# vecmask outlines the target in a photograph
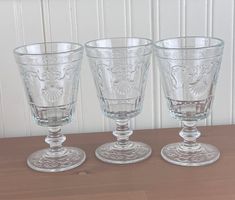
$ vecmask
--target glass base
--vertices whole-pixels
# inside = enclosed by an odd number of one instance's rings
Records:
[[[220,152],[219,151],[215,146],[208,144],[200,143],[196,143],[196,146],[192,148],[186,147],[185,147],[184,143],[172,143],[174,144],[169,144],[163,147],[161,151],[162,158],[169,162],[176,165],[185,166],[202,166],[207,165],[213,163],[218,160],[220,156]]]
[[[86,157],[86,155],[84,151],[78,148],[72,147],[63,147],[61,151],[57,152],[52,152],[49,148],[41,150],[38,151],[33,153],[28,157],[27,162],[28,166],[34,170],[42,172],[57,172],[66,171],[74,168],[79,166],[80,165],[85,161]]]
[[[95,153],[97,158],[103,161],[104,162],[115,164],[127,164],[139,162],[146,159],[151,155],[152,151],[150,146],[146,144],[139,142],[128,141],[125,145],[120,144],[117,142],[107,143],[97,148]]]

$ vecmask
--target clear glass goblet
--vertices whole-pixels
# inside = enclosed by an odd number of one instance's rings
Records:
[[[129,124],[130,119],[138,115],[141,111],[144,98],[144,94],[152,49],[152,41],[144,38],[111,38],[109,39],[103,39],[87,42],[85,46],[91,69],[97,90],[97,94],[100,102],[101,108],[105,115],[116,121],[116,130],[113,131],[113,135],[117,138],[117,142],[107,143],[97,148],[95,153],[99,159],[105,162],[116,164],[122,164],[135,163],[143,160],[147,158],[151,155],[151,149],[149,145],[139,142],[130,141],[129,137],[134,132],[130,129]]]
[[[54,172],[65,171],[76,167],[82,164],[86,157],[85,152],[79,148],[71,147],[63,147],[62,144],[67,138],[61,133],[61,126],[67,124],[71,121],[77,99],[77,94],[79,79],[80,68],[83,52],[83,48],[80,44],[72,43],[42,43],[23,46],[14,49],[15,58],[20,70],[21,76],[23,80],[28,101],[34,118],[38,125],[48,127],[50,132],[44,141],[49,144],[50,148],[44,149],[31,154],[27,159],[27,163],[29,167],[35,170],[45,172]]]
[[[167,145],[162,148],[161,153],[162,157],[167,161],[174,164],[184,166],[200,166],[209,164],[214,162],[219,158],[220,154],[219,150],[215,147],[209,144],[199,143],[196,140],[201,134],[196,127],[196,121],[204,119],[209,115],[214,97],[215,88],[221,63],[224,43],[221,39],[206,37],[180,37],[178,38],[167,39],[159,41],[154,44],[154,50],[159,66],[162,85],[171,115],[175,118],[182,121],[183,128],[179,134],[183,139],[183,142],[170,144]]]

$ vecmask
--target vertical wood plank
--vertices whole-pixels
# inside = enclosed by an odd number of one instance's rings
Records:
[[[205,0],[196,0],[198,1],[192,0],[187,0],[186,7],[186,35],[191,36],[202,36],[206,35],[206,13],[206,7]]]
[[[235,77],[234,79],[235,73],[235,68],[234,70],[235,66],[235,40],[234,42],[235,36],[235,3],[233,0],[233,14],[232,31],[233,31],[232,38],[232,83],[233,81],[232,88],[232,124],[234,124],[235,122]]]
[[[85,53],[82,68],[81,79],[83,88],[82,89],[83,104],[82,104],[84,112],[83,111],[84,127],[83,131],[86,132],[103,131],[103,114],[101,111],[100,105],[98,100],[95,86],[86,55]],[[103,16],[102,9],[98,11],[100,2],[96,2],[95,4],[93,0],[81,0],[77,2],[77,26],[79,38],[81,43],[84,43],[91,40],[96,39],[101,35],[103,35],[103,17],[99,20],[98,15]],[[90,20],[83,20],[88,19]]]
[[[97,0],[97,12],[98,28],[98,32],[99,36],[97,37],[101,38],[104,38],[104,31],[105,33],[104,28],[104,0]]]
[[[132,19],[132,0],[125,0],[125,36],[128,37],[132,37],[132,22],[133,24]],[[136,128],[136,117],[135,117],[130,120],[130,126],[132,130],[135,130]]]
[[[125,4],[125,0],[118,0],[120,1],[112,0],[103,0],[102,3],[103,19],[104,20],[103,24],[104,28],[103,37],[107,38],[116,37],[125,37],[126,35],[126,31]],[[104,117],[104,131],[108,131],[112,130],[116,126],[113,124],[115,124],[113,120],[106,117]]]
[[[224,40],[225,44],[223,59],[217,85],[215,96],[214,107],[212,115],[213,124],[224,124],[231,123],[232,115],[232,108],[231,110],[232,104],[232,71],[233,67],[232,58],[232,42],[233,32],[232,28],[233,20],[233,1],[231,0],[228,1],[214,0],[213,23],[213,31],[214,37],[218,37]]]
[[[186,9],[187,1],[185,0],[180,0],[180,36],[186,36],[186,31],[187,27],[186,29],[187,24],[186,19],[187,18],[186,13]]]
[[[205,21],[206,35],[209,37],[213,37],[213,0],[208,0],[204,3],[206,3],[205,7],[206,17]],[[213,124],[212,123],[212,119],[213,107],[214,107],[212,104],[211,113],[206,120],[206,124],[209,125]]]
[[[190,36],[206,36],[207,34],[207,10],[206,1],[204,0],[196,0],[198,1],[191,0],[187,0],[185,3],[186,10],[185,11],[185,19],[186,17],[185,24],[185,35]],[[206,120],[202,120],[197,123],[199,125],[206,125]]]
[[[1,134],[0,132],[0,137],[7,137],[16,134],[16,129],[14,131],[15,133],[9,133],[8,128],[9,123],[10,113],[5,113],[10,111],[7,111],[7,106],[9,106],[7,103],[7,98],[6,94],[7,94],[6,82],[9,78],[5,76],[10,74],[9,73],[9,69],[11,71],[9,66],[15,66],[14,63],[13,56],[11,55],[16,39],[14,32],[15,31],[14,26],[15,26],[14,21],[14,5],[12,1],[1,1],[0,4],[0,15],[1,19],[5,19],[7,18],[9,20],[0,20],[0,26],[2,30],[1,32],[0,30],[0,41],[1,45],[0,49],[1,57],[5,59],[4,60],[2,59],[3,62],[0,66],[1,71],[0,76],[0,101],[1,105],[0,120],[0,128]],[[21,136],[25,135],[23,131],[20,135]],[[14,124],[17,120],[17,116],[15,120],[16,121],[12,121]],[[8,73],[7,75],[6,71],[7,69]]]
[[[42,18],[41,1],[37,0],[33,2],[29,0],[18,0],[21,4],[21,12],[22,10],[21,17],[21,22],[18,22],[23,25],[21,26],[23,34],[21,38],[17,41],[22,45],[23,44],[27,44],[43,42],[44,40],[44,36]],[[25,99],[25,103],[24,105],[26,112],[26,119],[25,123],[27,123],[29,127],[29,134],[32,135],[37,135],[46,134],[45,128],[43,128],[39,126],[35,123],[31,113],[30,110],[28,103],[26,99],[26,95],[24,94]],[[29,17],[29,16],[33,16],[33,19]]]
[[[152,17],[151,0],[145,1],[147,0],[134,0],[136,1],[132,1],[131,8],[132,16],[131,14],[132,28],[132,36],[137,37],[152,38],[152,22],[151,24]],[[136,117],[136,121],[135,128],[137,129],[146,128],[154,128],[153,103],[153,66],[151,63],[150,67],[144,97],[144,101],[143,108],[142,112]]]
[[[47,17],[49,17],[50,18],[46,21],[50,21],[49,30],[50,30],[51,38],[52,41],[72,41],[71,34],[71,28],[72,24],[71,23],[70,2],[69,0],[62,1],[60,0],[48,0],[48,11],[49,13]]]
[[[114,0],[104,0],[104,12],[105,30],[105,34],[104,32],[105,37],[124,37],[125,35],[125,0],[118,0],[120,1]]]
[[[161,128],[162,126],[162,100],[162,94],[160,78],[159,66],[157,66],[154,54],[153,55],[153,91],[154,97],[153,95],[154,101],[154,128]],[[152,3],[152,38],[154,42],[155,42],[160,39],[160,0],[153,0]]]
[[[51,25],[50,18],[51,20],[50,13],[50,8],[49,4],[50,0],[41,0],[41,4],[42,18],[43,25],[44,39],[45,42],[49,42],[52,41],[51,34]]]
[[[8,19],[6,20],[1,20],[0,23],[1,30],[0,34],[1,42],[1,55],[4,59],[3,64],[5,65],[1,65],[1,72],[0,76],[1,82],[1,100],[2,106],[3,118],[5,133],[5,137],[19,136],[23,136],[30,135],[30,116],[20,75],[18,69],[18,67],[15,62],[12,50],[17,46],[22,45],[27,42],[32,42],[34,37],[29,37],[25,41],[25,37],[28,33],[27,31],[28,21],[23,20],[25,15],[30,15],[35,14],[31,18],[34,22],[34,26],[36,23],[39,27],[42,22],[37,20],[39,15],[40,20],[40,8],[34,6],[28,10],[26,4],[28,3],[27,0],[25,2],[18,0],[11,1],[0,1],[0,13],[1,19]],[[35,1],[36,5],[39,1]],[[32,30],[31,33],[35,33]]]
[[[58,41],[71,42],[75,42],[79,43],[79,36],[77,30],[77,20],[76,1],[72,0],[61,1],[53,0],[43,0],[43,5],[45,30],[46,40],[48,42],[52,41],[54,42]],[[80,73],[80,82],[78,94],[78,99],[74,115],[73,113],[72,122],[66,125],[62,128],[63,133],[79,132],[83,132],[83,118],[82,101],[83,101],[81,93],[82,84],[81,77]]]
[[[97,2],[97,18],[98,22],[97,20],[98,26],[98,38],[95,39],[101,38],[104,38],[105,36],[105,20],[104,13],[105,15],[104,8],[104,0],[96,0]],[[109,122],[107,118],[103,115],[103,112],[102,115],[102,131],[105,131],[107,126],[109,126]]]
[[[160,34],[159,35],[160,39],[161,39],[180,36],[181,30],[180,21],[181,17],[180,12],[180,0],[174,0],[176,1],[168,0],[160,0]],[[169,111],[169,110],[166,104],[166,100],[163,91],[161,91],[162,115],[162,123],[161,127],[175,127],[179,126],[179,122],[171,117]]]
[[[127,37],[131,37],[132,35],[132,0],[125,0],[125,36]]]

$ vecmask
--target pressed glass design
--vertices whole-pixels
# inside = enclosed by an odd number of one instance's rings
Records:
[[[159,41],[154,44],[155,55],[160,69],[161,81],[170,113],[173,117],[181,121],[183,128],[179,134],[183,139],[183,142],[169,144],[163,147],[161,151],[161,154],[164,159],[169,162],[177,165],[188,166],[200,166],[209,164],[214,162],[219,158],[220,154],[219,150],[213,145],[196,142],[198,137],[199,138],[201,134],[196,127],[196,121],[205,119],[210,113],[212,104],[214,97],[216,83],[220,68],[223,50],[223,42],[221,39],[206,37],[178,37]]]
[[[19,47],[14,50],[15,58],[18,64],[25,88],[26,93],[33,117],[38,125],[48,127],[49,133],[44,141],[51,147],[33,153],[28,157],[27,162],[28,166],[35,170],[45,172],[54,172],[65,171],[76,167],[82,164],[85,159],[85,152],[79,148],[75,147],[65,147],[61,144],[67,139],[61,132],[61,126],[68,124],[71,120],[76,105],[79,80],[80,67],[83,53],[83,48],[80,44],[64,42],[66,43],[49,43],[33,44]]]
[[[116,128],[113,132],[113,134],[117,139],[117,141],[104,144],[96,149],[96,156],[102,161],[115,164],[125,164],[138,162],[148,158],[151,154],[151,150],[150,146],[141,142],[130,141],[129,138],[133,132],[129,126],[130,119],[137,116],[141,112],[144,98],[144,94],[152,49],[152,43],[150,40],[142,38],[110,38],[91,41],[86,43],[86,50],[97,91],[97,95],[100,102],[101,109],[106,116],[116,121]]]

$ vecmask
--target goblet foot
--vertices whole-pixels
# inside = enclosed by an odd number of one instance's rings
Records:
[[[72,147],[62,147],[61,151],[57,152],[52,152],[50,148],[40,150],[33,153],[28,157],[27,162],[28,166],[33,169],[37,171],[46,172],[57,172],[66,171],[74,168],[79,166],[80,165],[85,161],[86,157],[86,155],[84,151],[78,148]]]
[[[208,144],[200,143],[196,143],[196,145],[195,146],[191,148],[187,146],[186,147],[184,143],[172,143],[174,144],[169,144],[163,147],[161,151],[161,154],[164,159],[169,162],[176,165],[185,166],[200,166],[207,165],[213,163],[217,160],[218,160],[220,156],[220,152],[219,151],[215,146]]]
[[[129,141],[124,144],[124,145],[117,142],[107,143],[102,145],[96,149],[95,153],[98,159],[102,160],[104,162],[115,164],[127,164],[139,162],[146,159],[151,155],[152,151],[150,146],[141,142],[137,142]]]

